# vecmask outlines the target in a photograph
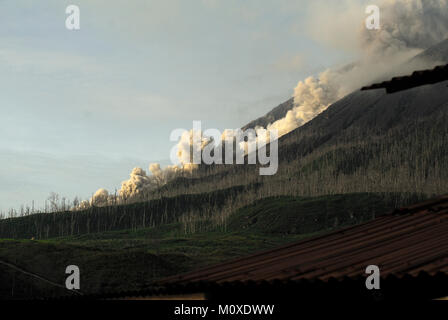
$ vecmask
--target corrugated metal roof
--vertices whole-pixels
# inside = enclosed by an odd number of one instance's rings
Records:
[[[416,71],[411,74],[413,75],[392,78],[390,81],[386,81],[368,86],[363,87],[361,90],[370,90],[384,88],[386,89],[387,93],[392,93],[416,87],[429,84],[433,84],[447,80],[448,80],[448,65],[444,65],[442,66],[438,66],[433,69],[428,70]]]
[[[327,281],[331,278],[338,279],[365,276],[365,270],[368,265],[378,265],[382,276],[416,276],[422,272],[433,275],[439,272],[448,274],[448,195],[419,204],[400,209],[369,222],[267,251],[188,273],[171,277],[161,281],[161,285],[203,282],[221,283],[230,282],[288,280],[312,280]]]

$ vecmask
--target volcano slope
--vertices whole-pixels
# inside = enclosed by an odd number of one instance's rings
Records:
[[[190,175],[176,179],[132,204],[100,208],[93,207],[83,212],[45,213],[0,221],[0,238],[28,239],[32,237],[38,240],[0,240],[0,260],[17,266],[30,273],[39,275],[54,282],[62,281],[64,267],[67,263],[81,265],[88,278],[87,292],[137,289],[155,279],[275,246],[305,236],[365,221],[394,208],[432,196],[447,193],[448,187],[448,90],[447,81],[386,95],[384,90],[353,92],[335,103],[311,121],[279,139],[279,170],[274,176],[260,176],[256,165],[227,165],[201,166]],[[2,277],[0,283],[11,285],[3,292],[9,297],[19,281],[24,283],[21,287],[24,296],[35,296],[35,292],[56,293],[45,284],[30,282],[27,275],[2,265]],[[291,105],[291,101],[277,111],[282,113]],[[148,260],[153,267],[148,270]]]
[[[387,95],[383,90],[355,92],[340,100],[307,124],[280,138],[279,145],[279,171],[274,176],[259,176],[256,166],[244,165],[201,167],[190,177],[173,181],[151,196],[159,198],[162,204],[147,212],[142,205],[154,202],[150,199],[138,205],[109,208],[94,208],[88,212],[48,214],[51,220],[37,215],[0,221],[1,230],[14,233],[14,238],[28,237],[41,221],[46,223],[38,228],[56,233],[51,239],[34,241],[0,241],[0,259],[56,282],[63,274],[63,266],[68,263],[81,265],[89,278],[87,292],[137,289],[158,278],[236,257],[291,241],[304,236],[366,221],[395,207],[437,194],[444,194],[448,189],[448,152],[446,146],[448,135],[448,98],[447,81]],[[2,283],[14,286],[20,279],[24,296],[42,291],[45,296],[56,294],[54,290],[45,288],[40,284],[30,284],[29,279],[19,273],[13,282],[9,275]],[[149,215],[166,215],[158,209],[167,208],[172,201],[178,215],[171,221],[167,218],[148,229]],[[199,206],[191,204],[189,211],[183,210],[187,193],[202,196]],[[90,219],[88,232],[84,235],[76,233],[83,228],[82,217]],[[139,264],[135,261],[152,261],[154,267],[147,270],[147,263]],[[310,200],[294,197],[327,195]],[[129,219],[129,225],[113,224]],[[126,277],[113,275],[121,275],[120,270],[126,270]],[[73,257],[75,250],[84,252]],[[5,274],[16,272],[8,269]],[[123,257],[118,263],[116,256]],[[220,199],[219,206],[214,196]]]
[[[166,195],[208,192],[212,190],[224,189],[242,185],[247,186],[237,201],[246,202],[265,197],[281,195],[310,196],[359,192],[390,192],[408,194],[425,194],[429,196],[446,193],[448,189],[448,152],[446,146],[448,135],[448,98],[447,81],[432,85],[428,85],[389,95],[382,90],[368,91],[357,91],[336,102],[325,111],[303,126],[279,138],[279,170],[275,176],[258,176],[258,168],[249,165],[215,166],[203,166],[189,179],[175,180],[160,191]]]
[[[304,125],[279,138],[278,172],[271,176],[260,176],[257,165],[201,165],[199,169],[188,172],[155,190],[143,191],[137,197],[129,199],[129,203],[105,207],[92,207],[80,212],[58,216],[59,223],[66,227],[49,226],[51,220],[55,221],[54,216],[24,219],[19,223],[0,223],[0,235],[15,238],[25,234],[29,237],[53,237],[130,228],[136,229],[177,222],[191,225],[185,229],[197,230],[196,224],[218,226],[225,228],[229,217],[237,210],[261,199],[280,196],[311,197],[326,195],[362,193],[388,194],[398,207],[420,198],[446,193],[448,183],[447,154],[445,142],[447,138],[448,94],[446,81],[391,94],[386,94],[385,90],[355,91],[329,106],[326,110]],[[448,56],[448,39],[432,47],[410,60],[407,67],[414,66],[416,61],[446,61]],[[272,110],[265,116],[253,121],[244,128],[267,124],[280,118],[295,105],[291,99]]]
[[[256,165],[225,165],[201,166],[189,176],[178,178],[157,190],[145,195],[135,203],[110,207],[93,207],[86,210],[58,215],[35,215],[16,220],[0,221],[0,237],[21,238],[42,238],[125,229],[137,229],[172,223],[183,223],[185,232],[195,232],[209,228],[219,227],[225,230],[230,217],[237,210],[262,199],[282,196],[307,197],[342,194],[365,193],[383,194],[398,207],[429,197],[446,193],[448,189],[448,150],[446,146],[448,135],[448,98],[447,81],[386,95],[384,90],[356,91],[335,103],[311,121],[280,138],[278,155],[279,161],[278,172],[271,176],[260,176]]]

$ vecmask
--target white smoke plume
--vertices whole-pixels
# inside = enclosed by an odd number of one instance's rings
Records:
[[[183,133],[180,138],[176,146],[176,154],[178,159],[177,164],[168,166],[162,169],[159,163],[150,163],[149,168],[150,176],[147,172],[141,168],[137,167],[133,169],[128,180],[122,182],[121,188],[117,194],[110,194],[106,189],[102,188],[95,192],[89,201],[83,201],[73,210],[83,210],[93,206],[100,207],[109,205],[126,203],[130,201],[139,200],[143,199],[148,192],[155,190],[177,177],[192,172],[198,165],[193,163],[189,156],[194,143],[196,142],[198,150],[202,150],[210,141],[207,137],[203,136],[201,131],[190,130]]]
[[[189,131],[185,131],[182,135],[177,145],[177,153],[178,163],[184,171],[190,171],[196,168],[197,166],[192,158],[193,154],[193,150],[201,150],[210,142],[209,138],[205,136],[201,130],[196,130],[192,129]]]
[[[92,197],[90,204],[96,206],[100,206],[108,204],[109,200],[109,192],[105,189],[102,188],[98,190],[95,193]]]
[[[339,99],[362,86],[394,75],[411,72],[417,68],[429,68],[439,63],[438,61],[421,61],[410,64],[405,62],[426,48],[448,38],[448,0],[385,0],[380,3],[381,21],[381,30],[368,30],[364,24],[363,16],[357,16],[360,25],[357,43],[361,56],[357,62],[349,66],[335,70],[331,69],[321,73],[316,77],[311,77],[299,82],[294,91],[294,106],[292,110],[288,111],[285,117],[267,125],[268,130],[276,128],[281,136],[301,126],[311,120]],[[364,13],[362,6],[347,11]],[[333,17],[333,21],[341,21],[343,17]],[[352,2],[345,2],[351,6],[360,6]],[[331,38],[343,36],[335,33]],[[350,33],[352,30],[344,30]]]
[[[448,0],[385,0],[380,3],[382,24],[381,29],[377,32],[372,32],[363,27],[360,39],[360,43],[364,50],[369,52],[370,55],[379,56],[386,54],[391,54],[412,49],[424,49],[444,40],[448,37]]]
[[[340,96],[340,84],[337,80],[337,74],[330,70],[328,70],[320,74],[318,78],[309,77],[303,81],[300,81],[294,90],[294,108],[288,111],[285,117],[267,126],[267,130],[278,129],[278,135],[281,136],[293,130],[309,121],[328,107],[328,105],[336,101]]]
[[[137,167],[133,169],[128,180],[122,182],[122,186],[118,193],[118,197],[117,201],[120,203],[135,199],[141,199],[146,193],[159,188],[180,175],[191,172],[197,165],[191,163],[188,152],[193,141],[193,135],[197,135],[201,133],[195,133],[191,130],[183,135],[177,145],[177,153],[180,164],[178,165],[171,165],[163,168],[157,163],[153,163],[149,165],[149,170],[152,175],[147,175],[146,171]],[[202,142],[205,144],[205,137]],[[103,205],[108,204],[103,202]],[[95,193],[93,199],[95,199]]]
[[[411,64],[405,62],[426,48],[448,38],[448,0],[380,0],[381,18],[381,30],[368,30],[365,26],[364,8],[356,1],[346,0],[335,2],[331,5],[346,6],[345,10],[328,8],[328,1],[325,1],[325,7],[320,7],[318,16],[327,21],[314,22],[313,32],[316,39],[323,39],[333,46],[340,40],[341,47],[355,46],[360,58],[353,64],[340,68],[327,70],[314,77],[309,77],[297,84],[293,92],[294,108],[288,111],[285,117],[268,125],[266,129],[259,127],[255,128],[255,133],[245,142],[241,142],[239,146],[246,153],[260,143],[260,137],[266,137],[266,131],[277,130],[279,137],[303,125],[325,110],[333,103],[362,86],[402,73],[407,73],[419,68],[429,68],[440,63],[436,61],[422,61]],[[134,168],[129,179],[123,182],[117,196],[109,194],[107,190],[99,188],[90,201],[83,201],[77,209],[84,209],[90,206],[101,206],[137,199],[148,191],[154,190],[180,175],[191,172],[198,166],[192,163],[191,152],[194,142],[200,151],[210,142],[209,138],[203,136],[202,131],[191,130],[182,134],[177,145],[177,164],[162,169],[158,163],[149,165],[150,176],[142,168]],[[222,140],[235,138],[236,130],[226,130],[221,137]],[[354,28],[359,30],[356,37],[352,37]],[[343,27],[334,26],[331,22],[338,23]],[[327,8],[327,13],[323,12],[321,8]],[[347,23],[352,17],[354,23]],[[261,145],[270,142],[265,139]]]

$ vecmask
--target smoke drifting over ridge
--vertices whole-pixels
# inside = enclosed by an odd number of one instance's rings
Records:
[[[371,82],[385,79],[392,75],[411,72],[418,68],[429,68],[439,63],[438,61],[416,61],[411,64],[405,62],[413,57],[423,50],[448,38],[448,0],[385,0],[380,3],[381,30],[369,30],[365,27],[363,18],[367,16],[359,16],[360,31],[358,35],[358,46],[362,57],[356,62],[338,70],[329,69],[321,73],[316,77],[311,77],[299,82],[293,92],[294,106],[292,110],[288,111],[285,117],[268,125],[267,129],[276,128],[279,132],[279,136],[286,134],[309,121],[326,109],[330,105],[349,93]],[[363,13],[363,8],[359,7],[356,12]],[[360,6],[351,2],[345,4]],[[335,21],[341,21],[337,17]]]
[[[266,131],[277,130],[280,137],[310,121],[333,103],[364,85],[402,73],[408,73],[419,68],[429,68],[440,63],[439,61],[413,61],[412,65],[408,61],[423,50],[443,40],[448,38],[448,0],[385,0],[380,2],[381,30],[368,30],[365,26],[364,7],[352,1],[344,2],[349,12],[356,12],[354,23],[343,30],[327,25],[327,29],[318,27],[316,32],[328,32],[324,37],[334,38],[343,37],[353,32],[353,25],[359,26],[355,45],[359,55],[359,60],[345,67],[326,70],[315,77],[310,77],[298,83],[293,92],[294,106],[284,117],[268,125]],[[150,176],[142,168],[134,168],[128,180],[124,181],[117,195],[111,195],[104,189],[99,189],[93,196],[90,202],[84,201],[79,208],[84,208],[90,205],[101,206],[113,203],[120,203],[135,199],[149,191],[154,190],[180,175],[194,170],[195,165],[191,163],[190,152],[194,136],[199,136],[198,140],[201,149],[211,141],[200,132],[192,130],[181,135],[176,152],[178,163],[162,169],[157,163],[149,166]],[[328,21],[344,21],[346,10],[339,9],[319,15],[332,17]],[[252,140],[240,145],[240,149],[247,150],[249,144],[256,143],[258,138],[254,136]],[[235,134],[234,130],[227,130],[221,139]],[[264,128],[258,127],[254,131],[264,133]],[[335,30],[340,34],[331,34]]]
[[[388,0],[382,2],[381,11],[381,16],[382,22],[381,29],[377,32],[371,32],[364,28],[362,29],[361,40],[361,45],[372,55],[381,55],[385,53],[394,53],[412,48],[423,49],[442,41],[448,37],[448,0]]]
[[[190,156],[190,150],[195,142],[197,150],[202,150],[210,141],[210,139],[202,135],[202,132],[197,130],[190,130],[182,133],[178,142],[174,149],[176,153],[177,163],[163,168],[157,163],[151,163],[149,166],[149,171],[152,175],[147,175],[147,172],[141,168],[136,167],[131,171],[129,179],[122,182],[121,188],[117,194],[110,194],[106,189],[102,188],[96,191],[93,195],[90,201],[82,201],[75,210],[80,210],[85,209],[91,206],[103,206],[116,204],[120,204],[144,198],[145,194],[162,186],[171,180],[179,176],[190,173],[197,168],[197,164],[192,163]]]

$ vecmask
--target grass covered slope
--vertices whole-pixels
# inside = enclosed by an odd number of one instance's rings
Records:
[[[338,228],[345,226],[358,224],[362,222],[367,221],[385,213],[393,207],[393,198],[386,194],[373,194],[361,193],[357,194],[338,195],[315,197],[279,197],[263,199],[241,209],[231,216],[229,220],[228,229],[233,231],[242,229],[248,232],[259,232],[267,234],[305,234]]]
[[[81,291],[87,294],[125,291],[145,289],[156,279],[192,270],[229,259],[250,254],[254,252],[271,248],[304,237],[299,235],[291,235],[287,237],[215,232],[204,233],[181,237],[180,236],[154,239],[146,238],[133,238],[133,232],[111,232],[99,239],[55,239],[42,241],[22,240],[0,240],[0,261],[7,261],[27,271],[59,284],[65,284],[65,268],[69,265],[76,265],[80,268],[81,278]],[[0,299],[25,298],[38,298],[68,295],[64,290],[15,271],[0,265],[6,272],[0,277],[1,291]]]
[[[76,265],[80,268],[82,285],[81,292],[104,292],[122,289],[133,290],[145,285],[152,279],[169,275],[186,270],[181,267],[185,264],[186,256],[181,254],[165,256],[153,254],[136,246],[135,248],[119,249],[89,246],[57,240],[48,241],[14,240],[0,240],[0,260],[13,264],[28,272],[64,286],[66,277],[65,270],[68,265]],[[37,292],[43,291],[42,296],[52,296],[61,295],[64,290],[16,271],[15,274],[20,276],[22,282],[31,283],[38,288]],[[13,292],[14,281],[3,280],[2,287],[7,288],[6,292]],[[16,291],[21,289],[25,286],[17,284],[15,287]],[[20,298],[17,292],[14,297]],[[70,292],[65,292],[66,296]]]
[[[186,233],[183,224],[178,222],[147,228],[112,231],[53,238],[46,240],[0,240],[0,261],[7,262],[59,284],[65,284],[65,268],[69,265],[77,265],[81,271],[81,291],[87,293],[100,293],[117,291],[142,289],[150,285],[154,280],[264,250],[337,228],[362,222],[393,209],[395,196],[384,194],[347,194],[312,198],[300,197],[276,197],[261,200],[238,210],[231,215],[226,230],[210,226],[209,230],[195,233]],[[61,289],[11,270],[6,270],[0,279],[2,287],[0,298],[14,298],[56,296],[61,294]],[[11,279],[13,273],[16,277]]]

